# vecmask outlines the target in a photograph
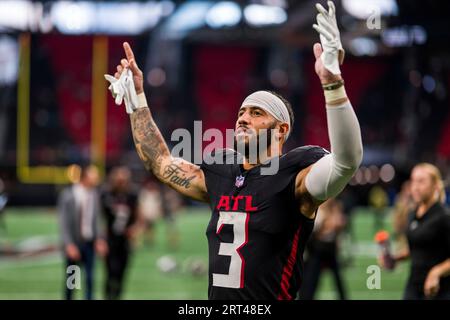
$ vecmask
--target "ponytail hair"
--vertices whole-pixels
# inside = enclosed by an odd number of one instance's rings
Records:
[[[439,202],[443,204],[446,202],[446,198],[445,185],[441,174],[439,170],[435,165],[428,163],[423,162],[425,163],[420,163],[415,166],[416,169],[418,167],[426,169],[430,175],[432,182],[436,185],[438,193],[438,198]]]

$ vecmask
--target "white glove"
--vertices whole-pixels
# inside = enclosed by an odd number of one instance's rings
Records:
[[[343,63],[345,52],[341,43],[339,30],[337,26],[335,5],[332,1],[328,1],[329,10],[327,11],[321,4],[317,3],[316,7],[319,12],[317,16],[317,24],[313,24],[313,28],[320,33],[320,39],[323,51],[320,57],[325,68],[335,75],[341,74],[339,66]]]
[[[105,74],[105,79],[110,82],[110,86],[108,88],[111,92],[113,97],[115,100],[116,105],[121,105],[123,100],[125,101],[126,111],[129,114],[133,113],[138,107],[138,99],[135,88],[133,80],[133,76],[132,71],[125,67],[119,79],[117,79],[110,75]]]

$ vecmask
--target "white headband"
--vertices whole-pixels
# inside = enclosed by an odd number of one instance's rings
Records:
[[[287,123],[289,126],[286,136],[286,141],[289,136],[291,129],[289,112],[286,106],[280,98],[273,94],[267,91],[258,91],[253,93],[246,97],[241,106],[241,108],[245,106],[253,106],[258,107],[266,111],[271,114],[274,118],[283,123]]]

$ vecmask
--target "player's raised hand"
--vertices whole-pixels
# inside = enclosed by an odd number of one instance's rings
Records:
[[[315,43],[313,49],[314,55],[316,60],[315,65],[315,70],[322,84],[327,84],[335,82],[338,80],[342,79],[341,75],[335,75],[326,68],[321,58],[323,51],[322,47],[320,43]]]
[[[124,52],[125,50],[126,59],[122,59],[120,65],[117,65],[117,71],[115,74],[115,78],[119,79],[120,76],[125,68],[129,68],[133,74],[133,80],[137,95],[143,92],[143,73],[139,68],[136,62],[134,54],[128,42],[124,42],[123,44]]]
[[[123,44],[126,58],[121,59],[120,64],[116,66],[117,70],[113,76],[106,74],[104,75],[106,80],[110,82],[110,86],[108,88],[111,92],[116,104],[120,106],[124,101],[127,114],[132,114],[137,109],[143,107],[147,107],[147,103],[145,97],[143,87],[143,72],[139,69],[135,60],[134,54],[130,46],[126,41]]]
[[[343,63],[345,52],[341,43],[339,30],[337,26],[336,11],[333,1],[328,1],[329,10],[328,11],[320,4],[316,4],[316,9],[318,10],[317,19],[317,24],[313,24],[313,28],[319,33],[321,44],[314,44],[314,53],[317,60],[318,58],[318,53],[322,63],[320,64],[316,62],[316,71],[321,79],[322,81],[322,76],[327,76],[327,73],[322,69],[324,68],[333,75],[340,75],[341,73],[339,66]]]

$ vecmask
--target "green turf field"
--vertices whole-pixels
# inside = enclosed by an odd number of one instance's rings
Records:
[[[207,264],[207,246],[205,232],[209,214],[208,209],[189,209],[178,214],[177,225],[180,232],[180,247],[176,250],[170,250],[166,240],[166,224],[162,221],[156,225],[156,242],[150,246],[142,242],[137,245],[131,261],[125,288],[124,299],[207,299],[207,275],[192,275],[187,266],[193,259]],[[403,287],[408,273],[408,264],[401,265],[393,272],[381,272],[381,289],[368,289],[366,282],[369,276],[366,272],[369,266],[376,264],[376,248],[373,244],[373,217],[366,210],[359,210],[354,213],[353,226],[355,241],[344,246],[344,256],[352,255],[352,261],[344,270],[344,280],[350,299],[401,299]],[[0,254],[0,299],[61,299],[64,273],[63,262],[59,251],[30,257],[8,257]],[[42,244],[58,244],[58,227],[55,211],[48,209],[22,209],[8,208],[0,224],[0,246],[4,248],[11,246],[22,248],[28,248]],[[326,272],[322,278],[318,295],[318,299],[335,299],[336,296],[330,274]],[[165,255],[171,255],[178,263],[178,268],[170,273],[162,273],[156,265],[157,259]],[[96,299],[103,299],[104,264],[102,260],[96,260]],[[78,291],[76,297],[83,298],[82,292]],[[389,219],[385,225],[389,229]]]

